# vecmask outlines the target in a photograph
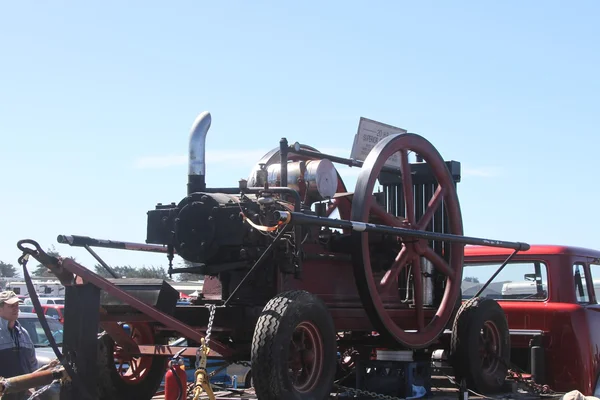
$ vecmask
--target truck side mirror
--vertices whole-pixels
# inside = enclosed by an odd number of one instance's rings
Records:
[[[527,273],[529,274],[524,274],[524,279],[528,281],[535,281],[536,279],[536,274],[534,273]]]

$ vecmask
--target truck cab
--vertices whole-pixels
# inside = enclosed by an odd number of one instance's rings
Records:
[[[530,355],[532,344],[543,349],[543,373],[535,378],[557,392],[578,390],[585,394],[598,396],[600,392],[598,383],[600,352],[600,251],[570,246],[542,245],[532,245],[528,251],[522,251],[513,256],[482,292],[484,285],[511,254],[513,250],[478,246],[466,246],[462,286],[463,301],[476,295],[496,299],[505,312],[511,333],[511,363],[522,371],[531,372],[532,364]]]

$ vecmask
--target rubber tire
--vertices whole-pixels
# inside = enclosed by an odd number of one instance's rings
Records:
[[[464,379],[469,389],[482,394],[495,394],[503,391],[505,379],[508,374],[508,365],[510,365],[510,335],[506,315],[498,303],[492,299],[477,297],[468,300],[461,306],[454,321],[451,339],[450,360],[454,370],[455,378],[458,384]],[[473,345],[478,343],[481,329],[487,321],[494,322],[499,332],[501,347],[500,357],[503,361],[493,375],[484,374],[481,367],[481,360],[478,346]]]
[[[251,354],[253,384],[257,397],[262,400],[321,400],[328,399],[332,390],[334,378],[336,371],[336,354],[337,350],[336,335],[333,320],[324,303],[317,296],[305,291],[292,291],[279,294],[268,302],[260,315],[254,331]],[[324,363],[320,380],[312,391],[301,393],[295,390],[287,373],[288,369],[289,347],[295,328],[304,321],[310,322],[319,330],[323,343]]]
[[[252,388],[253,387],[252,372],[252,368],[247,374],[245,378],[244,387],[246,389]]]
[[[165,376],[167,365],[167,357],[153,357],[153,361],[144,380],[139,383],[134,385],[125,383],[118,373],[114,363],[114,341],[108,334],[104,334],[99,338],[98,359],[98,384],[99,400],[149,400],[154,397]],[[165,340],[157,340],[155,344],[166,344]]]
[[[452,327],[460,309],[462,305],[462,288],[459,292],[459,295],[456,301],[456,303],[450,318],[448,322],[446,330],[447,329],[452,329]]]

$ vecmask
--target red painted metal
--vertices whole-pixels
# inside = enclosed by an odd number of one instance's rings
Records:
[[[87,283],[91,283],[139,311],[186,337],[198,342],[206,335],[197,331],[193,328],[145,303],[121,289],[104,278],[92,272],[70,258],[66,258],[59,261],[60,267],[65,270],[77,276]],[[223,356],[228,358],[233,352],[226,346],[213,339],[210,347]]]
[[[547,256],[563,255],[580,256],[585,257],[600,258],[600,251],[592,249],[574,246],[543,244],[535,244],[530,246],[530,250],[523,250],[518,253],[521,258],[527,255],[549,255]],[[465,257],[469,256],[472,260],[475,257],[480,256],[486,258],[496,255],[506,256],[512,253],[513,250],[504,248],[481,246],[469,245],[465,247]]]
[[[146,375],[149,371],[153,361],[152,356],[139,356],[132,354],[127,350],[116,344],[113,352],[118,374],[125,383],[133,385],[137,384],[145,379]],[[149,325],[145,324],[134,323],[130,325],[130,332],[131,338],[134,343],[149,343],[154,342],[154,334]]]
[[[434,342],[444,330],[451,316],[459,294],[464,250],[464,245],[460,243],[452,243],[449,262],[431,248],[426,240],[409,239],[403,242],[394,262],[385,274],[376,273],[372,266],[369,233],[363,232],[354,236],[353,247],[360,249],[361,257],[353,257],[355,281],[361,299],[375,328],[382,333],[388,333],[399,342],[410,348],[423,348]],[[405,134],[379,142],[386,144],[370,152],[361,169],[352,203],[351,221],[371,222],[374,214],[386,225],[418,230],[425,230],[444,203],[449,222],[450,234],[463,235],[462,219],[454,181],[440,154],[427,140],[417,135]],[[403,220],[388,213],[375,202],[373,195],[374,186],[387,159],[398,152],[400,153],[402,176],[402,186],[406,205]],[[409,151],[418,154],[427,162],[438,184],[437,189],[422,217],[417,221],[415,211],[414,189],[408,157]],[[432,318],[426,318],[423,297],[423,272],[422,259],[431,262],[436,270],[446,276],[446,285],[444,294],[440,304]],[[401,273],[405,273],[410,264],[412,269],[415,306],[412,310],[413,323],[395,320],[390,314],[389,309],[396,309],[400,299],[397,280]],[[412,333],[407,332],[408,325],[416,325],[416,332]]]
[[[187,377],[184,365],[173,365],[173,368],[171,368],[171,362],[169,366],[165,375],[165,383],[164,400],[174,400],[187,399]],[[175,372],[172,372],[174,368]]]
[[[307,321],[298,325],[294,332],[290,349],[290,361],[289,366],[293,375],[295,375],[294,384],[294,388],[301,393],[307,393],[314,389],[319,383],[321,374],[323,373],[325,351],[323,347],[323,341],[319,329],[312,323]]]
[[[593,395],[600,372],[600,306],[590,282],[590,304],[581,304],[577,302],[573,273],[573,264],[583,262],[589,275],[587,264],[600,258],[600,251],[570,246],[544,245],[532,245],[530,250],[519,253],[514,257],[514,261],[542,261],[547,265],[548,299],[541,301],[497,300],[506,314],[510,329],[523,329],[540,330],[544,332],[544,345],[546,356],[546,383],[555,391],[564,392],[576,389],[587,395]],[[487,262],[501,263],[511,250],[473,246],[467,246],[465,253],[465,264]],[[528,349],[530,337],[511,337],[511,348]]]
[[[198,347],[183,347],[179,346],[157,345],[139,345],[137,353],[133,354],[146,355],[175,356],[177,353],[183,357],[195,357]],[[208,358],[222,358],[222,355],[211,350],[209,353]],[[212,344],[212,338],[211,341]]]
[[[126,353],[130,354],[134,354],[139,353],[138,345],[133,339],[118,323],[114,322],[101,322],[100,324],[102,329],[108,333],[110,337],[114,340],[116,344],[122,348]]]

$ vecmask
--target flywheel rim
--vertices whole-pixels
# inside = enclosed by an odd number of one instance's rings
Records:
[[[368,222],[372,211],[385,220],[387,225],[423,230],[427,224],[425,218],[433,219],[433,211],[443,203],[449,213],[448,224],[452,234],[463,235],[462,217],[453,179],[442,157],[431,143],[419,135],[408,133],[388,136],[377,143],[366,158],[358,178],[352,204],[351,219],[355,221]],[[392,275],[392,283],[388,284],[386,276],[394,274],[387,273],[377,287],[371,265],[367,232],[353,232],[353,249],[352,260],[357,288],[364,307],[375,329],[406,347],[415,348],[425,347],[437,339],[446,327],[460,292],[460,284],[464,254],[464,245],[460,243],[451,243],[450,263],[445,261],[426,244],[421,241],[414,245],[404,244],[393,265],[400,271],[410,262],[421,276],[421,259],[423,255],[432,262],[435,268],[441,271],[448,277],[442,300],[434,316],[428,323],[424,324],[424,308],[422,298],[415,308],[415,315],[418,327],[416,332],[409,332],[396,324],[386,310],[379,291],[387,284],[389,290],[395,279]],[[432,210],[429,214],[426,208],[420,221],[415,221],[412,182],[412,178],[402,173],[404,194],[409,193],[412,199],[406,205],[414,210],[407,212],[403,222],[374,204],[373,193],[374,186],[383,166],[389,157],[400,151],[403,169],[409,168],[408,159],[409,150],[418,153],[430,167],[438,183],[438,190],[430,203]],[[416,279],[413,292],[421,292],[422,278]]]

